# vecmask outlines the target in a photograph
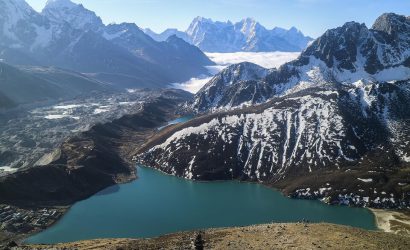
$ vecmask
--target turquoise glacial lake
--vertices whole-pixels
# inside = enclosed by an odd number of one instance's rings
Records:
[[[77,202],[66,214],[62,219],[53,226],[42,232],[27,239],[25,243],[41,243],[50,244],[100,238],[134,238],[153,237],[174,232],[219,227],[242,226],[274,222],[296,222],[306,219],[312,222],[326,222],[357,227],[365,229],[376,230],[374,215],[368,209],[337,206],[330,206],[317,201],[299,200],[287,198],[277,191],[259,184],[234,181],[214,182],[196,182],[164,174],[148,167],[138,166],[137,171],[138,179],[130,183],[110,187],[83,201]],[[190,120],[192,116],[185,116],[170,122],[166,126]]]
[[[369,210],[361,208],[354,208],[339,206],[330,206],[317,201],[289,199],[277,191],[259,184],[243,183],[235,181],[213,182],[196,182],[164,174],[154,169],[138,166],[137,171],[139,177],[136,181],[126,184],[110,187],[86,200],[76,203],[60,221],[48,229],[27,239],[26,243],[57,243],[99,238],[129,238],[152,237],[174,232],[215,227],[241,226],[254,224],[274,222],[296,222],[307,219],[313,222],[326,222],[347,225],[367,229],[376,229],[374,216]]]

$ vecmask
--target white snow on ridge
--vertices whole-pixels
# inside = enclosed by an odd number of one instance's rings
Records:
[[[185,139],[193,134],[193,138],[200,136],[205,139],[209,139],[211,143],[221,140],[229,145],[233,143],[238,132],[234,129],[243,125],[243,133],[239,140],[237,151],[239,156],[242,154],[242,149],[246,148],[249,154],[244,161],[244,173],[252,175],[252,160],[258,158],[256,174],[257,178],[267,173],[258,172],[267,161],[271,163],[269,173],[284,174],[289,166],[294,165],[308,164],[310,171],[316,166],[330,162],[350,160],[341,150],[337,155],[335,150],[342,147],[341,140],[345,135],[342,119],[338,114],[336,102],[325,102],[322,97],[309,96],[298,98],[301,106],[278,109],[269,108],[260,113],[253,113],[227,116],[220,119],[216,118],[208,122],[195,127],[188,127],[176,132],[163,143],[152,148],[147,152],[161,155],[160,163],[166,162],[178,149],[188,147],[196,147],[195,143],[188,145]],[[284,137],[278,138],[284,126],[286,132]],[[277,153],[283,148],[282,154]],[[314,118],[318,122],[311,122]],[[295,143],[290,143],[293,139]],[[290,132],[294,129],[293,134]]]

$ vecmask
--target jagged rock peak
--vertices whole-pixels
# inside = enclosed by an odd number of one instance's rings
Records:
[[[14,13],[19,12],[27,13],[34,12],[34,9],[24,0],[0,0],[0,7],[3,8],[3,11],[7,11],[6,14],[9,15],[10,15]],[[2,9],[0,9],[0,13],[2,13]]]
[[[385,13],[376,19],[375,23],[373,24],[372,29],[375,30],[387,33],[387,34],[392,35],[402,32],[404,32],[409,29],[410,25],[410,21],[409,17],[404,16],[393,13]]]
[[[99,32],[105,27],[100,17],[94,12],[85,8],[82,4],[76,4],[69,0],[49,0],[41,13],[45,16],[50,20],[56,23],[60,23],[65,22],[69,23],[73,28],[83,30],[90,30],[95,32]]]
[[[251,24],[256,24],[257,22],[254,18],[250,17],[248,17],[243,19],[242,18],[241,23],[246,24],[253,25]]]
[[[129,30],[134,31],[132,30],[142,31],[138,26],[137,24],[133,23],[128,23],[124,22],[122,23],[118,23],[120,24],[114,23],[109,23],[111,24],[107,25],[107,28],[112,28],[126,30],[131,31]]]
[[[225,82],[233,82],[240,81],[255,80],[260,79],[266,76],[268,71],[267,69],[260,66],[256,64],[248,62],[243,62],[241,63],[232,65],[223,70],[220,74],[224,79]]]
[[[48,0],[45,8],[73,8],[78,6],[78,5],[69,0]]]
[[[192,23],[201,22],[208,22],[212,23],[214,21],[210,18],[207,18],[199,16],[197,16],[192,22]]]

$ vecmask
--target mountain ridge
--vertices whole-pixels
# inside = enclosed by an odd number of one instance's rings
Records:
[[[211,82],[215,82],[222,75],[233,69],[228,68],[218,74],[201,90],[195,96],[194,101],[190,104],[195,112],[205,112],[212,110],[230,108],[244,104],[255,104],[263,102],[252,97],[256,95],[263,96],[262,100],[266,100],[291,90],[298,83],[327,81],[336,81],[342,83],[352,83],[364,79],[371,82],[377,81],[408,80],[410,73],[410,36],[405,32],[393,39],[388,39],[388,31],[368,29],[365,25],[354,22],[349,22],[340,27],[326,31],[323,35],[310,44],[296,60],[287,63],[276,69],[265,70],[269,72],[263,79],[257,79],[256,86],[253,91],[249,91],[250,85],[240,81],[220,83],[212,87]],[[384,14],[375,21],[376,26],[379,21],[387,18],[398,27],[410,29],[410,22],[404,17],[397,19],[395,14]],[[243,100],[238,103],[231,102],[238,97]],[[258,91],[255,88],[263,86],[264,92]],[[222,86],[226,86],[220,91],[214,91]]]
[[[168,29],[159,34],[157,34],[148,28],[143,31],[158,41],[163,41],[171,35],[175,35],[207,52],[237,52],[241,51],[258,52],[281,51],[287,51],[291,52],[302,51],[307,45],[313,39],[305,35],[294,27],[288,30],[277,27],[269,30],[252,18],[246,18],[234,24],[230,21],[224,22],[217,21],[215,22],[211,19],[198,16],[191,23],[186,31],[180,31],[176,29]]]
[[[191,51],[189,55],[184,54],[183,47],[192,48],[188,43],[181,45],[181,50],[173,49],[172,44],[168,45],[156,42],[138,28],[130,30],[126,29],[120,30],[122,36],[104,37],[105,31],[110,30],[115,26],[119,29],[125,25],[118,25],[105,26],[97,15],[83,6],[75,4],[68,0],[61,0],[49,1],[42,13],[38,13],[24,1],[0,0],[1,11],[0,26],[0,51],[1,59],[7,63],[46,66],[55,66],[97,75],[98,79],[115,84],[113,78],[117,77],[124,87],[163,87],[173,82],[183,81],[199,74],[209,74],[205,66],[214,64],[199,49]],[[130,37],[135,44],[140,44],[139,49],[142,53],[135,53],[135,48],[131,49],[125,45]],[[188,57],[199,59],[190,64],[186,63]],[[161,60],[161,54],[167,60]]]
[[[410,100],[410,69],[407,65],[410,50],[409,19],[395,14],[384,14],[375,21],[382,24],[378,30],[367,29],[364,25],[352,22],[328,31],[309,46],[299,58],[276,69],[267,70],[248,63],[233,65],[214,77],[195,97],[194,101],[188,104],[196,111],[205,115],[157,135],[138,150],[137,156],[139,163],[156,168],[166,173],[197,180],[223,180],[236,179],[261,182],[279,188],[292,197],[315,199],[322,199],[326,202],[359,206],[404,208],[410,205],[410,177],[407,171],[410,166],[409,128],[410,114],[406,108]],[[261,75],[250,72],[263,72]],[[392,34],[396,39],[389,39]]]

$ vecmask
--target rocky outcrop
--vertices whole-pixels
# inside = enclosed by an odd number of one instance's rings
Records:
[[[202,88],[195,97],[195,99],[192,104],[190,102],[188,105],[195,110],[199,112],[204,112],[212,109],[216,107],[228,107],[237,106],[246,103],[259,103],[264,101],[268,97],[272,95],[272,88],[264,82],[260,82],[259,80],[265,77],[269,72],[267,69],[252,63],[246,62],[230,66],[217,75]],[[256,93],[253,95],[250,93]]]

